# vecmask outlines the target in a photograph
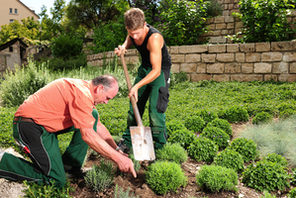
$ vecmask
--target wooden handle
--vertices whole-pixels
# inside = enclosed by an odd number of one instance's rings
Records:
[[[132,104],[133,110],[137,124],[138,126],[142,127],[143,125],[139,111],[137,105],[136,100],[134,96],[133,95],[130,99]],[[125,76],[128,88],[129,92],[130,91],[132,87],[129,76],[127,67],[125,63],[124,56],[123,52],[120,57],[121,57],[121,61],[123,66]]]

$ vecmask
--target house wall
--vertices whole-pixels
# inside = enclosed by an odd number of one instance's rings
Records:
[[[0,51],[0,70],[2,72],[1,70],[9,69],[10,70],[15,70],[16,65],[20,65],[19,66],[22,64],[20,54],[20,42],[18,41],[11,45],[11,46],[13,50],[12,52],[9,51],[9,47]],[[6,66],[2,65],[5,63],[6,63]]]
[[[191,81],[209,80],[222,81],[255,81],[253,80],[266,81],[270,80],[279,81],[296,81],[296,41],[288,41],[286,42],[275,42],[239,44],[200,45],[182,46],[178,46],[170,47],[169,49],[172,59],[172,68],[171,70],[173,73],[186,72]],[[87,56],[88,64],[95,66],[102,66],[103,64],[114,60],[114,51],[91,55]],[[125,55],[126,62],[129,64],[139,64],[139,54],[134,48]]]
[[[3,24],[8,24],[10,23],[10,19],[17,20],[21,21],[20,20],[28,17],[32,17],[36,20],[37,20],[39,19],[38,15],[37,15],[31,10],[21,2],[18,0],[0,0],[0,5],[1,3],[0,10],[0,26],[5,25]],[[12,8],[12,13],[10,13],[10,8]],[[15,9],[17,9],[17,13],[15,13]]]

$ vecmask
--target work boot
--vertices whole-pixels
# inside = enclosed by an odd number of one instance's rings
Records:
[[[121,139],[119,143],[118,144],[118,148],[115,150],[120,150],[125,153],[128,154],[130,153],[130,148],[124,143],[124,139]]]
[[[82,168],[75,167],[69,166],[71,165],[65,165],[64,163],[64,167],[67,177],[70,178],[82,178],[86,175],[85,174],[81,169]]]

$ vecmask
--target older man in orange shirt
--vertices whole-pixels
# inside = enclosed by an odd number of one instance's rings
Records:
[[[115,77],[107,75],[103,75],[96,78],[91,81],[86,81],[78,79],[62,78],[52,82],[29,97],[17,110],[13,123],[13,135],[16,141],[30,157],[33,163],[27,161],[5,152],[0,153],[0,177],[6,178],[12,180],[23,180],[34,181],[38,183],[47,183],[54,181],[56,185],[60,187],[64,186],[66,182],[65,167],[70,167],[73,169],[80,169],[83,163],[89,145],[95,151],[112,160],[116,163],[121,171],[130,173],[136,178],[136,173],[133,166],[133,162],[127,156],[117,149],[117,146],[106,127],[99,121],[98,114],[95,105],[102,103],[107,104],[109,100],[114,98],[118,91],[118,83]],[[75,130],[70,144],[64,154],[61,156],[58,144],[57,135],[63,133]]]

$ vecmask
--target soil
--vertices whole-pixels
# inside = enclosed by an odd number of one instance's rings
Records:
[[[112,186],[102,192],[97,193],[88,188],[83,178],[71,178],[71,185],[75,190],[69,194],[75,198],[113,198],[114,194],[115,184],[122,188],[126,191],[128,190],[138,197],[145,198],[182,198],[197,197],[220,198],[257,198],[264,195],[263,194],[245,186],[239,181],[238,186],[238,192],[227,192],[211,193],[205,192],[200,189],[196,183],[195,177],[196,173],[204,163],[199,163],[189,158],[187,161],[182,164],[182,168],[184,171],[188,179],[188,183],[186,187],[179,188],[177,192],[172,192],[162,196],[155,194],[149,187],[145,182],[145,170],[147,170],[148,163],[146,162],[142,163],[140,169],[137,173],[137,178],[133,178],[130,174],[117,173]],[[22,196],[25,194],[21,191],[25,188],[22,184],[14,182],[10,182],[0,178],[0,197],[13,198]],[[90,169],[94,164],[98,164],[100,160],[99,157],[90,156],[87,160],[83,169],[85,171]],[[245,123],[243,124],[232,124],[234,138],[238,137],[239,132],[243,130],[249,123]],[[277,197],[287,197],[284,195],[276,194]]]

